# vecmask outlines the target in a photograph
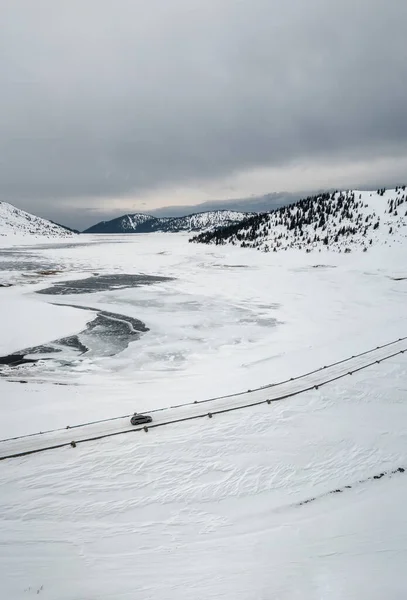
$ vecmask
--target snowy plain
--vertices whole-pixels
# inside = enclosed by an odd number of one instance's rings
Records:
[[[247,600],[337,598],[358,599],[405,598],[407,589],[404,567],[407,561],[406,476],[401,473],[377,480],[369,479],[378,473],[407,466],[407,361],[405,353],[334,383],[275,404],[253,407],[204,420],[181,423],[136,435],[127,435],[0,462],[0,598],[23,599],[33,596],[62,600],[131,599],[207,599]],[[1,353],[5,354],[81,331],[94,314],[58,304],[74,304],[117,313],[141,320],[150,329],[116,356],[84,357],[62,368],[50,363],[17,367],[24,384],[10,381],[17,376],[11,370],[0,377],[1,438],[190,401],[246,390],[295,376],[407,335],[407,288],[406,245],[402,243],[373,246],[367,253],[338,254],[325,250],[308,254],[294,250],[270,255],[241,248],[191,245],[186,234],[150,234],[133,236],[87,236],[22,247],[2,241],[0,282],[13,282],[13,287],[0,289]],[[153,274],[173,279],[153,285],[55,297],[35,293],[43,287],[92,274]],[[348,485],[353,487],[335,495],[328,492]]]

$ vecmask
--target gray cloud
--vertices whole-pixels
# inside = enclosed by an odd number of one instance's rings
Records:
[[[0,199],[46,209],[60,201],[75,200],[75,210],[86,205],[86,198],[114,198],[199,181],[211,180],[256,167],[285,167],[293,162],[362,159],[407,154],[407,2],[400,0],[239,0],[122,0],[118,3],[104,0],[57,2],[53,0],[2,0],[0,7]]]

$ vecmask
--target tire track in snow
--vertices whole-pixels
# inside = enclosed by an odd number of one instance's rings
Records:
[[[407,351],[407,337],[395,341],[333,364],[325,366],[301,376],[246,392],[148,411],[157,415],[154,422],[147,427],[131,427],[127,424],[118,424],[117,421],[127,419],[130,415],[73,426],[69,426],[63,429],[41,432],[0,440],[1,448],[0,460],[25,456],[49,450],[53,450],[75,444],[94,441],[127,433],[135,433],[173,424],[226,413],[241,409],[286,399],[318,388],[401,354]],[[211,412],[204,411],[200,405],[211,402]],[[74,428],[76,435],[71,434]]]

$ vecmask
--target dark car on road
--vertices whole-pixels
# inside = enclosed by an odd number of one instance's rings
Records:
[[[148,415],[138,414],[140,413],[134,413],[130,420],[131,424],[134,425],[138,425],[150,423],[152,422],[152,417]]]

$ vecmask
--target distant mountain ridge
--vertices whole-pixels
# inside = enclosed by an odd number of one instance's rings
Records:
[[[274,192],[257,196],[244,197],[232,199],[207,201],[195,205],[184,206],[176,205],[150,210],[148,214],[158,217],[182,217],[189,214],[194,214],[222,210],[226,210],[238,212],[255,213],[270,211],[280,207],[297,201],[303,197],[314,194],[323,190],[316,189],[314,190],[305,190],[301,192],[292,193],[288,192]]]
[[[0,237],[23,236],[41,237],[48,238],[60,238],[71,237],[76,234],[67,228],[17,208],[6,202],[0,202]]]
[[[225,210],[212,211],[197,213],[180,217],[157,217],[141,213],[129,214],[107,221],[103,221],[85,230],[83,233],[96,234],[135,233],[170,232],[176,232],[187,231],[185,232],[211,231],[219,227],[236,224],[255,213]]]

